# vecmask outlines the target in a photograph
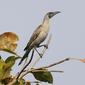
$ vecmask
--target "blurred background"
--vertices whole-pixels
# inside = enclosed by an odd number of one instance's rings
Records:
[[[0,31],[1,35],[3,32],[8,32],[8,31],[16,33],[19,37],[20,40],[19,41],[18,45],[17,50],[16,50],[19,55],[23,55],[24,51],[23,50],[27,43],[32,33],[36,28],[40,23],[41,25],[44,16],[47,12],[52,11],[61,11],[61,13],[55,16],[50,22],[50,33],[48,34],[52,34],[52,39],[48,49],[45,54],[43,58],[43,59],[40,60],[36,66],[38,67],[48,65],[55,62],[63,59],[68,57],[81,58],[85,58],[85,1],[83,0],[35,0],[0,0]],[[85,85],[85,78],[84,74],[85,70],[85,64],[78,61],[69,61],[71,62],[66,62],[62,64],[51,68],[51,69],[60,70],[64,71],[64,73],[52,73],[53,75],[54,81],[53,85]],[[15,74],[19,71],[21,67],[14,66],[14,71],[11,73]],[[31,74],[25,79],[31,81],[35,80],[33,76]],[[7,58],[7,53],[0,52],[0,56],[1,55],[5,58]],[[48,83],[41,83],[41,85],[48,85]],[[34,59],[35,61],[35,58]]]

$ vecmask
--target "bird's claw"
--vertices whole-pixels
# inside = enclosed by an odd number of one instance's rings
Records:
[[[42,58],[43,54],[41,53],[39,53],[40,58]]]
[[[44,45],[45,48],[48,49],[48,45]]]

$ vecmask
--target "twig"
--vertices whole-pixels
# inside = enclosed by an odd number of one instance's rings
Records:
[[[61,71],[51,70],[49,71],[45,69],[34,69],[30,71],[30,73],[39,72],[56,72],[63,73],[65,71]]]
[[[49,68],[62,63],[66,61],[69,61],[71,59],[69,58],[65,58],[65,59],[58,62],[54,63],[50,65],[39,68],[39,69],[44,68]]]
[[[56,70],[58,71],[54,70],[52,70],[48,72],[53,72],[64,73],[64,71],[60,71]]]
[[[70,59],[71,58],[66,58],[60,61],[47,66],[42,67],[35,69],[29,69],[31,70],[28,69],[21,77],[21,78],[28,74],[29,73],[30,73],[34,70],[44,69],[45,68],[49,68],[62,63],[66,61],[69,61]]]
[[[30,69],[34,67],[36,64],[36,63],[42,58],[38,57]],[[46,44],[47,45],[49,45],[50,41],[51,41],[52,35],[50,35]],[[43,56],[47,49],[45,46],[42,51],[42,56]],[[24,75],[23,73],[22,77]],[[29,70],[28,68],[27,70]]]
[[[34,51],[34,49],[33,49],[30,61],[24,66],[18,75],[17,78],[18,79],[21,74],[30,63],[33,57]]]
[[[29,83],[42,83],[39,81],[32,81]]]
[[[6,85],[12,85],[16,82],[16,78],[14,78],[11,82]]]
[[[33,57],[34,52],[34,48],[33,50],[30,61],[24,66],[18,75],[17,78],[18,79],[22,73],[23,71],[24,73],[24,71],[27,67],[31,61]],[[46,44],[48,45],[51,39],[51,35],[50,35],[48,40]],[[45,46],[42,52],[43,55],[41,56],[43,56],[46,50],[46,48]],[[33,66],[40,60],[40,56],[35,62]]]
[[[25,71],[27,72],[20,77],[21,78],[23,78],[26,74],[36,72],[47,72],[47,70],[43,69],[38,70],[40,69],[32,69],[29,71]],[[63,73],[65,71],[61,71],[51,70],[48,72],[56,72]]]
[[[38,81],[32,81],[34,82],[29,82],[32,83],[42,83]]]

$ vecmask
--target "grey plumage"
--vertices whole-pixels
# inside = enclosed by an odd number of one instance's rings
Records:
[[[55,15],[61,12],[59,11],[55,11],[57,12],[48,12],[45,16],[43,20],[43,23],[37,27],[37,28],[32,35],[27,45],[24,50],[25,51],[26,51],[24,55],[19,63],[19,66],[25,58],[28,57],[29,52],[30,54],[31,49],[38,47],[39,47],[39,46],[46,38],[48,34],[49,30],[49,20]]]

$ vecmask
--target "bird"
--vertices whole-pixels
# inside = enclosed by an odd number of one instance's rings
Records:
[[[27,45],[24,50],[25,51],[26,51],[24,55],[21,60],[20,59],[19,66],[24,60],[24,59],[28,57],[28,55],[33,48],[38,48],[42,42],[46,39],[49,32],[49,23],[51,18],[57,14],[61,13],[59,12],[61,11],[53,11],[55,12],[50,12],[46,13],[46,15],[44,17],[43,21],[37,28],[37,30],[36,28],[32,35],[28,43],[27,44]],[[44,46],[44,45],[43,44],[43,46]]]

